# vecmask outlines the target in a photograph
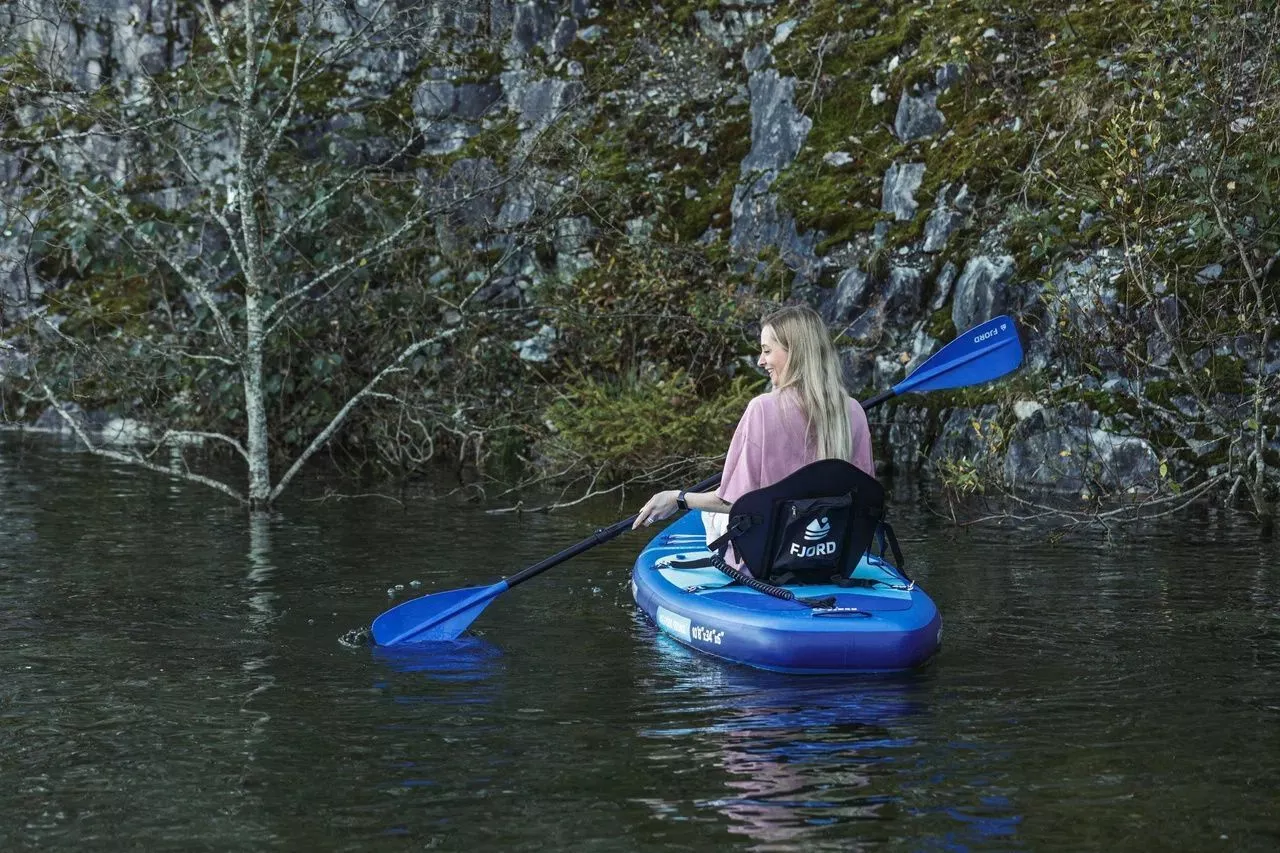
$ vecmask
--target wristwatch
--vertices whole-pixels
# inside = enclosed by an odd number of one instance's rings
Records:
[[[676,504],[681,511],[687,511],[689,508],[686,498],[686,490],[679,490],[676,500]]]

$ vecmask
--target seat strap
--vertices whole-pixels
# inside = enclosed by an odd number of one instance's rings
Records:
[[[884,561],[887,543],[894,558],[894,566],[900,575],[909,582],[914,583],[905,571],[905,561],[892,527],[887,521],[880,521],[877,526],[876,533],[879,546],[879,557]]]
[[[763,519],[757,516],[745,515],[738,515],[730,517],[730,522],[725,533],[707,545],[708,550],[714,553],[723,554],[731,540],[735,537],[740,535],[755,525],[763,523]]]

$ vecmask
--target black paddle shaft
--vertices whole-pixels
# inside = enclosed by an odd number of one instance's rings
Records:
[[[560,564],[583,552],[612,540],[630,528],[634,524],[637,514],[596,531],[591,536],[576,544],[525,569],[506,579],[508,589]],[[718,486],[723,475],[719,473],[699,483],[687,490],[691,492],[701,492]]]

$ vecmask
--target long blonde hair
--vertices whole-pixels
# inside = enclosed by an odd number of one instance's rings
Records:
[[[769,327],[778,343],[788,354],[782,377],[774,378],[777,389],[792,389],[797,396],[808,420],[810,436],[817,449],[817,459],[836,458],[851,461],[854,453],[847,393],[838,356],[819,313],[806,306],[786,306],[764,317],[761,327]]]

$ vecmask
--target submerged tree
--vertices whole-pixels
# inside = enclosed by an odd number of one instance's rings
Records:
[[[76,30],[75,10],[17,4],[9,10],[5,100],[0,135],[28,176],[6,202],[7,221],[23,221],[30,236],[22,265],[61,285],[44,294],[42,308],[21,319],[30,356],[25,394],[48,402],[93,451],[203,482],[256,508],[272,504],[305,464],[328,445],[362,405],[388,405],[389,441],[431,451],[430,433],[405,395],[423,393],[403,378],[453,356],[449,343],[486,341],[486,323],[524,309],[520,291],[493,280],[530,250],[516,228],[530,218],[507,216],[500,202],[517,181],[525,196],[539,193],[533,159],[558,118],[518,127],[501,104],[502,88],[473,75],[439,72],[461,61],[440,35],[460,25],[482,39],[484,24],[443,3],[263,2],[180,4],[159,20],[138,21],[126,62],[102,60],[95,76],[71,68],[66,41]],[[130,400],[125,414],[141,423],[148,441],[133,448],[103,446],[90,437],[71,402],[106,398]],[[197,440],[231,447],[247,468],[247,490],[154,456],[161,446],[175,456]],[[488,264],[470,274],[433,275],[456,242]],[[490,239],[494,225],[504,225],[504,238]]]

